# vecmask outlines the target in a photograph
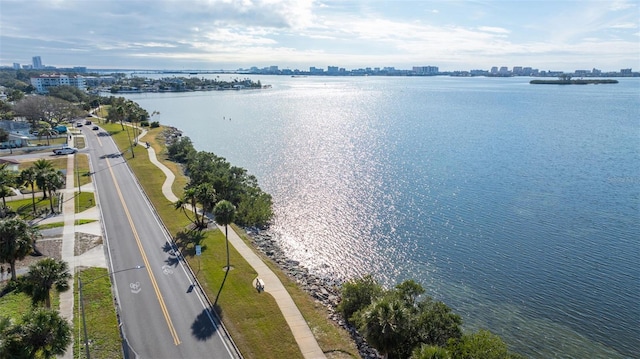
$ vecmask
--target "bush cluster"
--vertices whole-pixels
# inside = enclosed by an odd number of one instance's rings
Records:
[[[341,293],[342,299],[337,309],[349,323],[355,326],[361,335],[386,358],[431,359],[435,358],[464,359],[480,358],[487,359],[516,359],[518,355],[510,352],[501,338],[485,330],[469,334],[462,334],[462,318],[453,312],[447,305],[424,295],[425,291],[421,285],[412,280],[405,281],[390,290],[386,290],[369,275],[361,278],[354,279],[343,284]]]
[[[196,151],[189,137],[183,136],[167,147],[169,158],[174,161],[183,164],[186,174],[190,180],[185,190],[202,188],[203,185],[211,186],[215,192],[215,202],[226,200],[232,203],[236,208],[235,223],[242,226],[264,227],[268,225],[273,215],[272,208],[272,197],[260,189],[256,177],[248,174],[244,168],[233,166],[224,158],[207,151]]]

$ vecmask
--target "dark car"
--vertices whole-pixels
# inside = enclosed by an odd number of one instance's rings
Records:
[[[94,126],[93,125],[92,130],[99,130],[99,127],[98,126]]]

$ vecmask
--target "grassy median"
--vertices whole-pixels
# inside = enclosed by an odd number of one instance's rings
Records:
[[[74,287],[76,300],[74,318],[74,358],[86,358],[86,343],[88,347],[91,358],[103,358],[107,359],[122,358],[122,345],[111,290],[111,284],[107,269],[101,268],[88,268],[76,273],[74,280],[76,284]],[[82,291],[83,297],[83,306],[80,306],[78,289],[78,275],[83,283]],[[87,336],[86,341],[84,336],[83,315],[85,320]],[[84,306],[84,313],[81,311]]]
[[[231,269],[218,302],[218,311],[231,335],[245,358],[301,358],[302,355],[274,299],[267,293],[258,293],[251,284],[257,273],[236,251],[230,246]],[[164,197],[161,190],[165,177],[161,170],[150,163],[146,149],[142,146],[130,146],[131,129],[124,129],[118,124],[104,124],[103,128],[111,134],[169,230],[182,250],[193,271],[198,273],[198,278],[210,299],[214,301],[224,274],[223,268],[226,264],[225,237],[218,229],[201,232],[191,232],[187,230],[190,223],[183,214],[173,208],[173,204]],[[347,332],[328,319],[326,310],[285,275],[272,263],[268,263],[278,275],[301,311],[315,335],[321,348],[332,358],[358,357],[357,351]],[[179,196],[188,180],[182,174],[178,165],[166,159],[164,142],[161,135],[163,128],[158,128],[150,131],[143,140],[149,142],[158,154],[158,159],[175,173],[174,193]],[[197,241],[203,248],[201,256],[195,257],[194,245]]]

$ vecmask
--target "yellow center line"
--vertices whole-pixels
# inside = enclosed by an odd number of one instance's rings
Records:
[[[165,303],[150,265],[136,229],[129,211],[121,191],[118,185],[111,166],[107,159],[107,166],[110,172],[117,192],[128,220],[141,255],[157,297],[162,311],[174,341],[175,346],[181,343],[176,330],[173,325]]]

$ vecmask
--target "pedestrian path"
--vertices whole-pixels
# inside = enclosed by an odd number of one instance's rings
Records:
[[[307,323],[303,316],[277,276],[255,253],[239,236],[231,227],[227,234],[229,235],[228,240],[233,246],[254,269],[258,273],[258,277],[264,281],[264,291],[272,295],[279,307],[305,359],[314,359],[327,358],[324,354]],[[179,200],[172,191],[171,186],[175,177],[173,173],[165,166],[157,160],[156,154],[154,149],[151,146],[148,150],[150,161],[164,172],[167,177],[162,187],[162,191],[166,198],[173,202]],[[139,138],[142,138],[147,132],[143,132]],[[223,232],[225,228],[219,227]]]
[[[89,267],[98,267],[107,268],[103,244],[88,251],[77,256],[75,254],[75,240],[76,232],[88,233],[102,236],[102,231],[99,220],[99,212],[96,206],[84,212],[75,214],[75,194],[78,189],[74,183],[74,158],[77,154],[67,156],[66,188],[61,191],[63,195],[62,218],[63,216],[64,226],[62,236],[62,248],[61,253],[62,259],[68,263],[70,272],[75,273],[76,267],[80,266]],[[73,325],[74,307],[74,281],[72,278],[69,283],[71,288],[67,291],[60,293],[60,315],[65,318]],[[66,359],[73,359],[73,340],[61,358]],[[93,219],[97,221],[85,225],[75,226],[75,219]],[[81,187],[81,191],[94,192],[93,182]],[[50,222],[59,222],[59,218],[54,217],[43,220],[43,223]]]

